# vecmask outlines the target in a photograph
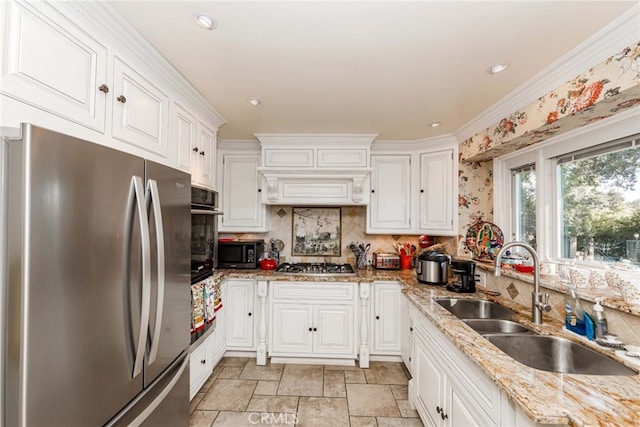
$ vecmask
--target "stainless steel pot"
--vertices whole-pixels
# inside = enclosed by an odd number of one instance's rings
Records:
[[[450,257],[447,255],[436,252],[425,252],[418,256],[416,266],[417,278],[418,282],[435,285],[446,285],[448,281]]]

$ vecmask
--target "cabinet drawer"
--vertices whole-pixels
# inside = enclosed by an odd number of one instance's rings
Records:
[[[299,300],[301,299],[315,301],[315,300],[332,301],[344,301],[351,302],[355,300],[355,290],[357,287],[357,283],[334,283],[330,282],[321,284],[301,282],[277,282],[272,282],[272,298],[284,300]]]

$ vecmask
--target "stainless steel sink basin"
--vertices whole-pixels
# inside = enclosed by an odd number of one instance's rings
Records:
[[[634,375],[638,372],[618,362],[575,342],[560,337],[536,335],[503,335],[485,335],[486,339],[517,361],[530,367],[546,371],[571,374],[602,375]]]
[[[483,335],[501,333],[513,334],[524,333],[535,334],[535,332],[513,321],[501,319],[465,319],[461,320],[477,332]]]
[[[460,319],[511,319],[515,314],[513,311],[490,301],[483,300],[467,299],[443,298],[436,298],[435,301],[440,305]]]

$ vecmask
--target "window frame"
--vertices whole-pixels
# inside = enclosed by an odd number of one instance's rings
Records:
[[[640,106],[630,110],[556,136],[547,140],[494,159],[493,158],[494,181],[494,198],[493,203],[494,221],[503,231],[506,241],[511,241],[513,235],[512,212],[513,206],[512,193],[511,170],[533,163],[536,171],[536,228],[537,250],[540,259],[559,259],[561,244],[559,233],[561,225],[558,197],[560,193],[560,184],[556,171],[556,157],[635,134],[640,132]]]

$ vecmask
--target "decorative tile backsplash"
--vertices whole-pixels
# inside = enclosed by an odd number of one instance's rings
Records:
[[[292,237],[292,206],[271,206],[271,231],[267,233],[247,234],[231,234],[225,233],[224,236],[233,236],[244,239],[261,238],[268,242],[271,238],[282,240],[285,245],[284,249],[280,254],[282,262],[334,262],[355,264],[355,257],[353,253],[348,247],[351,242],[367,243],[371,245],[368,255],[369,260],[373,252],[388,252],[395,253],[394,243],[399,242],[413,244],[419,248],[417,235],[380,235],[366,234],[366,210],[365,206],[341,207],[341,230],[342,234],[341,245],[341,255],[337,257],[291,257]],[[455,248],[455,238],[439,237],[438,242],[448,241]]]

